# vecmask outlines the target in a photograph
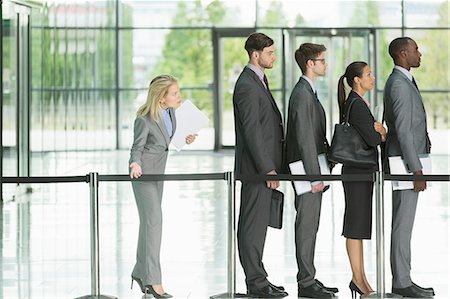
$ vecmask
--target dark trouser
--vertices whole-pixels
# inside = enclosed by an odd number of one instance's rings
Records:
[[[298,268],[297,281],[300,288],[308,287],[314,283],[315,275],[316,271],[314,265],[314,260],[316,237],[319,225],[320,214],[322,198],[322,192],[314,193],[314,194],[310,192],[296,197],[295,202],[296,209],[297,211],[295,225],[295,237],[296,255]]]
[[[268,285],[267,275],[262,260],[263,252],[269,219],[270,213],[270,203],[272,194],[272,190],[266,187],[265,182],[258,182],[256,183],[243,183],[241,191],[241,199],[237,239],[238,237],[238,245],[240,261],[245,273],[247,289],[252,290],[258,289]]]

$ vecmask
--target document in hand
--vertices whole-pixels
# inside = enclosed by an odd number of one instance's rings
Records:
[[[179,152],[186,144],[185,138],[188,135],[197,133],[200,129],[208,124],[209,120],[207,116],[200,110],[189,100],[185,100],[180,107],[175,110],[176,122],[176,130],[171,142]]]
[[[311,191],[311,185],[310,181],[294,181],[294,185],[297,196]],[[306,175],[303,163],[300,159],[299,161],[293,162],[289,164],[289,167],[292,175]],[[330,175],[330,171],[327,159],[325,154],[319,154],[318,159],[321,175]],[[325,186],[329,186],[331,182],[324,181]]]
[[[412,173],[408,171],[403,159],[399,156],[395,156],[393,157],[389,157],[389,161],[390,173],[393,175],[408,175],[406,174],[412,175]],[[422,165],[422,170],[423,174],[431,174],[431,158],[427,155],[419,155],[419,159]],[[393,190],[404,190],[413,189],[413,181],[392,181],[392,186]],[[430,186],[430,182],[427,182],[427,185]]]

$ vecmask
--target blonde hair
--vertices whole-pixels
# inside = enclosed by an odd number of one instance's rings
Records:
[[[153,79],[150,83],[146,102],[138,109],[136,113],[137,117],[144,116],[150,113],[151,118],[156,121],[160,121],[159,109],[160,111],[160,101],[168,94],[168,90],[173,84],[177,84],[178,80],[174,77],[170,75],[160,75]]]

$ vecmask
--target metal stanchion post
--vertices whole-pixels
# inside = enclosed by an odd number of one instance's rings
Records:
[[[88,295],[75,298],[78,299],[117,299],[117,297],[104,295],[100,295],[100,289],[99,274],[100,270],[99,261],[99,233],[98,202],[98,173],[89,173],[90,202],[90,223],[91,263],[91,295]]]
[[[396,296],[392,294],[385,293],[385,258],[384,213],[384,177],[382,169],[380,166],[380,170],[375,173],[375,194],[376,216],[376,266],[377,288],[377,292],[370,295],[366,296],[366,298],[395,298]],[[379,166],[383,163],[380,154],[379,159]]]
[[[236,184],[234,172],[227,172],[226,174],[228,189],[228,231],[227,235],[228,241],[228,263],[227,268],[228,272],[227,279],[227,292],[221,294],[210,296],[211,299],[222,298],[238,298],[243,296],[236,293],[236,222],[235,218],[236,212],[236,204],[235,200]]]
[[[381,184],[382,180],[382,175],[380,170],[375,173],[375,187],[376,209],[376,256],[377,272],[377,293],[381,295],[385,294],[385,271],[384,267],[385,263],[384,240],[384,203]]]
[[[228,208],[229,212],[228,219],[229,224],[228,227],[228,240],[229,238],[228,247],[228,253],[229,257],[228,262],[228,294],[236,294],[236,234],[235,215],[236,211],[235,194],[235,181],[234,172],[228,172],[227,183],[228,181],[229,190],[228,197],[229,201]]]

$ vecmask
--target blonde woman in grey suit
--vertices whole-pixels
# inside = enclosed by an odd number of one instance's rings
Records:
[[[168,153],[168,149],[171,138],[175,132],[176,124],[174,109],[180,105],[181,101],[180,89],[177,81],[174,77],[167,75],[161,75],[154,78],[150,84],[146,103],[138,109],[136,119],[134,123],[134,139],[130,155],[129,165],[131,178],[138,178],[143,174],[164,174]],[[140,221],[136,263],[132,272],[132,282],[136,281],[144,294],[151,294],[156,298],[171,298],[172,296],[164,291],[162,284],[160,260],[160,253],[162,230],[162,216],[161,205],[163,190],[163,181],[143,181],[133,180],[132,185],[138,210]],[[186,136],[186,143],[190,145],[195,139],[195,134]]]

